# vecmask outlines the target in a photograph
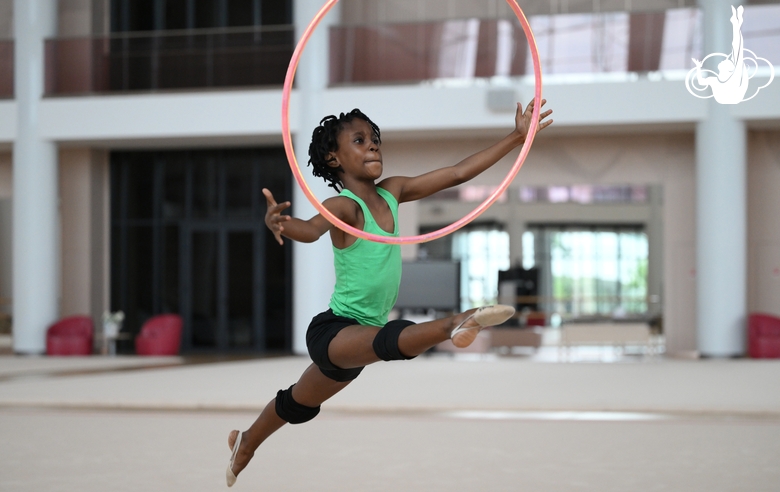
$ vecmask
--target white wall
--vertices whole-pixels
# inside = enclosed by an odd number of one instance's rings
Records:
[[[106,152],[87,148],[66,148],[59,151],[59,177],[61,252],[60,317],[78,314],[89,314],[96,320],[108,306],[109,294],[109,239],[108,235],[109,221],[108,157]],[[12,187],[12,155],[7,152],[0,152],[0,298],[10,299],[12,290],[11,278],[12,266],[11,246],[12,230],[11,223]],[[10,306],[4,306],[0,302],[0,312],[10,311]]]
[[[236,91],[153,94],[138,96],[127,95],[92,97],[55,98],[45,99],[41,104],[41,135],[48,139],[65,143],[121,147],[126,146],[205,145],[199,140],[220,139],[253,143],[264,138],[276,142],[281,142],[281,90],[237,90]],[[291,126],[298,120],[291,115]],[[0,106],[0,130],[3,116]]]
[[[82,97],[45,98],[40,104],[41,136],[49,140],[81,146],[124,147],[196,146],[234,144],[264,144],[281,142],[281,90],[265,89]],[[453,85],[430,84],[331,88],[323,92],[322,115],[359,108],[381,122],[382,132],[419,140],[469,138],[500,135],[509,128],[514,111],[493,111],[486,105],[490,91],[506,89],[506,82],[474,81]],[[545,82],[543,95],[554,110],[555,125],[547,130],[548,134],[569,136],[604,133],[692,132],[696,123],[706,116],[706,105],[686,91],[682,80],[652,81],[628,77],[622,81],[595,79],[577,84]],[[774,83],[760,92],[761,96],[732,108],[736,115],[754,125],[780,127],[780,83]],[[12,101],[0,101],[0,145],[12,143],[16,135],[16,104]],[[532,81],[525,79],[512,82],[510,88],[521,102],[530,100],[534,94]],[[292,92],[290,127],[294,134],[299,130],[299,94]]]
[[[13,37],[13,0],[0,0],[0,39],[7,39]]]
[[[6,304],[12,296],[12,169],[11,154],[7,152],[0,152],[0,313],[10,313],[10,305]]]
[[[91,272],[89,259],[90,215],[90,168],[89,149],[68,149],[59,152],[59,175],[61,242],[61,266],[62,264],[60,315],[65,316],[81,314],[89,314],[89,277]]]
[[[63,149],[59,152],[59,179],[62,260],[60,316],[87,314],[98,320],[103,311],[108,309],[108,285],[109,255],[108,230],[109,226],[108,179],[108,153],[87,148]]]
[[[780,132],[761,131],[750,133],[748,152],[748,307],[751,312],[763,312],[780,316],[780,142]]]

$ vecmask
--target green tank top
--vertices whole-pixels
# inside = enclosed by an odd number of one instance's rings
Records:
[[[389,313],[397,299],[401,277],[402,264],[400,246],[370,241],[359,238],[351,245],[341,250],[333,246],[336,284],[329,306],[336,315],[356,319],[361,325],[383,327],[387,322]],[[364,201],[347,189],[342,190],[340,194],[357,202],[361,208],[364,216],[364,231],[385,236],[398,236],[398,203],[393,195],[386,190],[377,187],[377,192],[389,204],[394,220],[394,232],[390,234],[383,230],[375,221]]]

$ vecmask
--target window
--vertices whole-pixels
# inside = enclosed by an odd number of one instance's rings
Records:
[[[555,15],[547,16],[534,16],[529,20],[536,39],[543,65],[542,69],[545,74],[617,72],[625,72],[628,67],[628,43],[630,15],[626,12],[613,13]],[[527,58],[526,73],[533,73],[532,60]]]
[[[545,228],[540,231],[542,239],[548,244],[548,256],[542,263],[542,268],[547,270],[547,293],[550,303],[549,310],[567,317],[592,316],[596,315],[611,316],[622,316],[645,313],[647,309],[648,242],[646,234],[642,230],[626,228],[583,230],[555,228]]]
[[[569,203],[592,204],[642,204],[647,203],[649,195],[649,187],[645,185],[595,185],[582,184],[578,185],[563,185],[535,187],[531,186],[522,186],[519,191],[519,200],[524,203]]]
[[[530,231],[525,231],[522,236],[522,265],[524,269],[529,270],[536,266],[535,255],[534,233]]]
[[[290,288],[291,249],[280,247],[264,225],[265,201],[260,190],[267,186],[281,196],[290,195],[291,177],[285,169],[283,149],[277,148],[143,151],[119,151],[111,153],[111,263],[111,309],[124,311],[126,332],[136,333],[144,321],[156,313],[173,312],[181,314],[184,321],[182,351],[221,353],[233,351],[257,352],[288,351],[291,339]],[[119,351],[132,351],[131,343],[122,343]]]
[[[292,2],[288,0],[172,0],[116,0],[111,3],[111,28],[113,32],[170,30],[185,29],[238,27],[292,24]]]
[[[464,310],[488,304],[496,304],[498,293],[498,272],[509,268],[510,264],[509,243],[509,234],[494,227],[484,226],[455,232],[452,244],[452,258],[461,262],[461,309]]]
[[[212,87],[250,87],[282,84],[295,43],[291,0],[116,0],[111,3],[110,19],[111,35],[83,45],[91,50],[92,74],[85,78],[78,64],[55,64],[57,59],[71,59],[72,40],[56,39],[47,49],[51,83],[47,85],[47,95],[113,92],[172,90]]]

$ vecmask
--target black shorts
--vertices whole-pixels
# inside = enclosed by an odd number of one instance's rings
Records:
[[[335,366],[328,357],[328,346],[335,336],[345,327],[360,324],[357,320],[336,315],[330,310],[319,314],[313,318],[307,330],[306,338],[307,348],[312,361],[318,366],[323,374],[331,379],[340,382],[350,381],[358,377],[364,367],[345,369]]]

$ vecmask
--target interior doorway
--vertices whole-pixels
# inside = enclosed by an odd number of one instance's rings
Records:
[[[155,314],[176,313],[183,317],[182,351],[186,353],[287,352],[291,351],[291,247],[279,246],[264,225],[265,203],[261,188],[270,188],[279,196],[289,196],[292,183],[283,150],[275,148],[174,151],[111,152],[111,309],[125,311],[124,332],[134,336],[145,321]],[[128,342],[119,347],[121,352],[131,353],[134,347]]]

